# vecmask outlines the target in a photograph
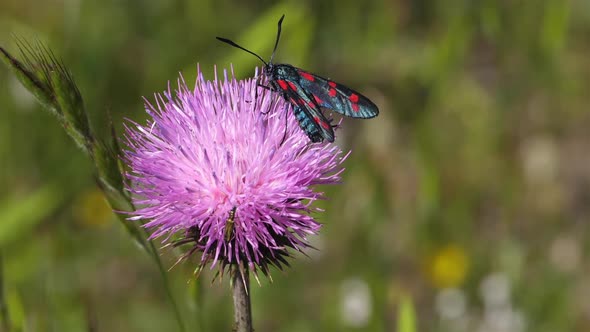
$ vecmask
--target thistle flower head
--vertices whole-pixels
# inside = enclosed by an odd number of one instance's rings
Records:
[[[188,257],[195,252],[200,252],[199,273],[209,261],[212,269],[217,265],[221,271],[230,264],[239,264],[254,272],[259,270],[268,275],[268,267],[288,265],[285,259],[289,254],[288,248],[300,251],[308,247],[307,236],[318,232],[320,226],[310,214],[320,210],[310,205],[316,200],[324,198],[314,185],[338,183],[342,169],[340,165],[345,157],[337,146],[326,143],[312,144],[298,126],[288,104],[276,93],[258,88],[255,79],[238,81],[224,72],[224,80],[206,81],[199,70],[194,90],[190,91],[181,76],[175,91],[168,90],[155,96],[155,105],[146,101],[146,110],[150,118],[145,125],[133,123],[127,126],[125,159],[130,167],[127,177],[136,209],[131,219],[145,221],[144,226],[152,230],[151,238],[164,237],[164,241],[174,244],[191,244],[192,248],[183,257]],[[170,236],[181,233],[181,240],[171,242]]]

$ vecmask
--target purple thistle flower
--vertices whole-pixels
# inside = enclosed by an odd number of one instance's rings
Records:
[[[127,149],[124,158],[131,169],[127,176],[134,203],[137,208],[130,219],[147,221],[143,226],[153,230],[151,238],[165,236],[165,241],[175,245],[190,243],[193,247],[181,259],[198,251],[202,253],[197,273],[210,261],[212,268],[219,264],[221,273],[227,265],[236,263],[254,272],[259,269],[267,276],[269,264],[281,268],[289,255],[288,248],[300,251],[309,246],[307,240],[308,234],[316,234],[321,226],[310,214],[321,210],[312,206],[313,201],[324,198],[314,185],[338,183],[343,169],[340,165],[346,157],[337,146],[326,143],[312,144],[297,124],[289,105],[277,94],[260,88],[256,97],[257,84],[255,79],[238,81],[224,73],[224,80],[206,81],[199,69],[194,90],[190,91],[182,77],[178,81],[178,88],[173,94],[171,90],[156,95],[156,106],[146,101],[146,110],[151,118],[144,126],[134,123],[126,128]],[[180,232],[183,238],[170,242],[170,236]]]

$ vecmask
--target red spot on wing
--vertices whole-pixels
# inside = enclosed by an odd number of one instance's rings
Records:
[[[323,128],[328,129],[330,128],[330,125],[327,123],[321,120],[319,117],[315,116],[314,115],[314,119],[316,123],[320,124]]]
[[[354,103],[358,103],[359,97],[357,94],[354,93],[349,96],[349,100]]]
[[[358,112],[360,108],[358,104],[356,103],[352,103],[351,106],[352,104],[352,108],[354,112]]]
[[[277,82],[282,90],[287,90],[288,88],[287,82],[284,80],[277,80]]]
[[[289,81],[287,82],[290,87],[293,91],[297,91],[297,87],[293,82]]]
[[[323,102],[318,96],[314,95],[313,96],[315,100],[318,105],[321,105]]]
[[[337,84],[335,82],[331,81],[329,81],[328,84],[330,87],[335,88],[336,88]]]
[[[307,103],[310,107],[314,108],[317,106],[313,103],[314,102],[310,100],[308,101],[307,102]]]
[[[329,96],[331,97],[335,97],[337,95],[337,91],[333,88],[330,88],[329,92]],[[331,81],[330,83],[332,83]]]
[[[303,71],[299,71],[299,74],[305,79],[312,82],[315,81],[315,77],[312,75],[308,73]]]

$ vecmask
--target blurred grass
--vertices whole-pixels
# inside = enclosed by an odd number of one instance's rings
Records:
[[[590,282],[587,259],[590,188],[589,80],[590,74],[590,4],[586,1],[444,1],[440,0],[283,2],[177,1],[156,2],[80,1],[49,2],[6,0],[0,3],[0,45],[15,50],[9,34],[40,38],[62,56],[78,82],[98,136],[108,137],[107,108],[119,128],[125,117],[140,121],[144,116],[141,98],[162,90],[182,72],[190,83],[197,62],[211,79],[214,64],[227,68],[232,61],[237,76],[248,77],[260,63],[252,56],[216,41],[215,36],[227,37],[268,59],[273,46],[279,14],[287,14],[276,59],[333,78],[365,93],[381,107],[380,117],[369,121],[345,120],[337,143],[352,150],[341,187],[327,189],[330,200],[321,204],[327,211],[318,218],[326,225],[313,244],[321,250],[309,252],[313,259],[298,258],[286,274],[273,273],[274,282],[252,290],[256,331],[393,331],[402,325],[411,328],[411,311],[398,301],[406,295],[415,311],[416,331],[491,331],[506,323],[509,331],[587,331],[590,327]],[[137,249],[111,213],[81,213],[81,209],[102,209],[84,199],[95,185],[89,165],[51,117],[41,111],[4,67],[0,67],[0,245],[4,261],[4,288],[13,325],[27,331],[81,331],[94,321],[98,331],[157,331],[174,329],[174,317],[154,264]],[[169,274],[190,330],[231,330],[231,307],[227,284],[208,286],[209,275],[187,285],[193,267],[186,263]],[[370,306],[358,297],[359,308],[371,308],[366,322],[346,319],[342,289],[351,277],[368,285]],[[166,251],[162,258],[169,267],[176,258]]]
[[[9,243],[15,241],[29,233],[40,223],[46,218],[50,217],[53,212],[63,203],[64,198],[60,197],[59,187],[54,184],[48,184],[43,187],[37,189],[33,192],[27,193],[26,197],[11,197],[0,203],[0,220],[2,220],[0,227],[0,247],[3,247]]]

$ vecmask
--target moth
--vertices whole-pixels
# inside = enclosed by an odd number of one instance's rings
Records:
[[[334,132],[333,127],[323,113],[321,109],[329,109],[349,117],[366,119],[376,117],[379,113],[378,107],[368,98],[356,91],[339,83],[288,64],[275,64],[273,61],[278,45],[281,33],[281,27],[285,14],[278,20],[278,31],[273,51],[268,63],[257,54],[245,48],[226,38],[217,37],[218,40],[245,51],[255,56],[265,64],[263,72],[269,83],[270,87],[262,86],[268,89],[279,92],[292,106],[293,111],[300,127],[313,143],[325,141],[334,142]]]

